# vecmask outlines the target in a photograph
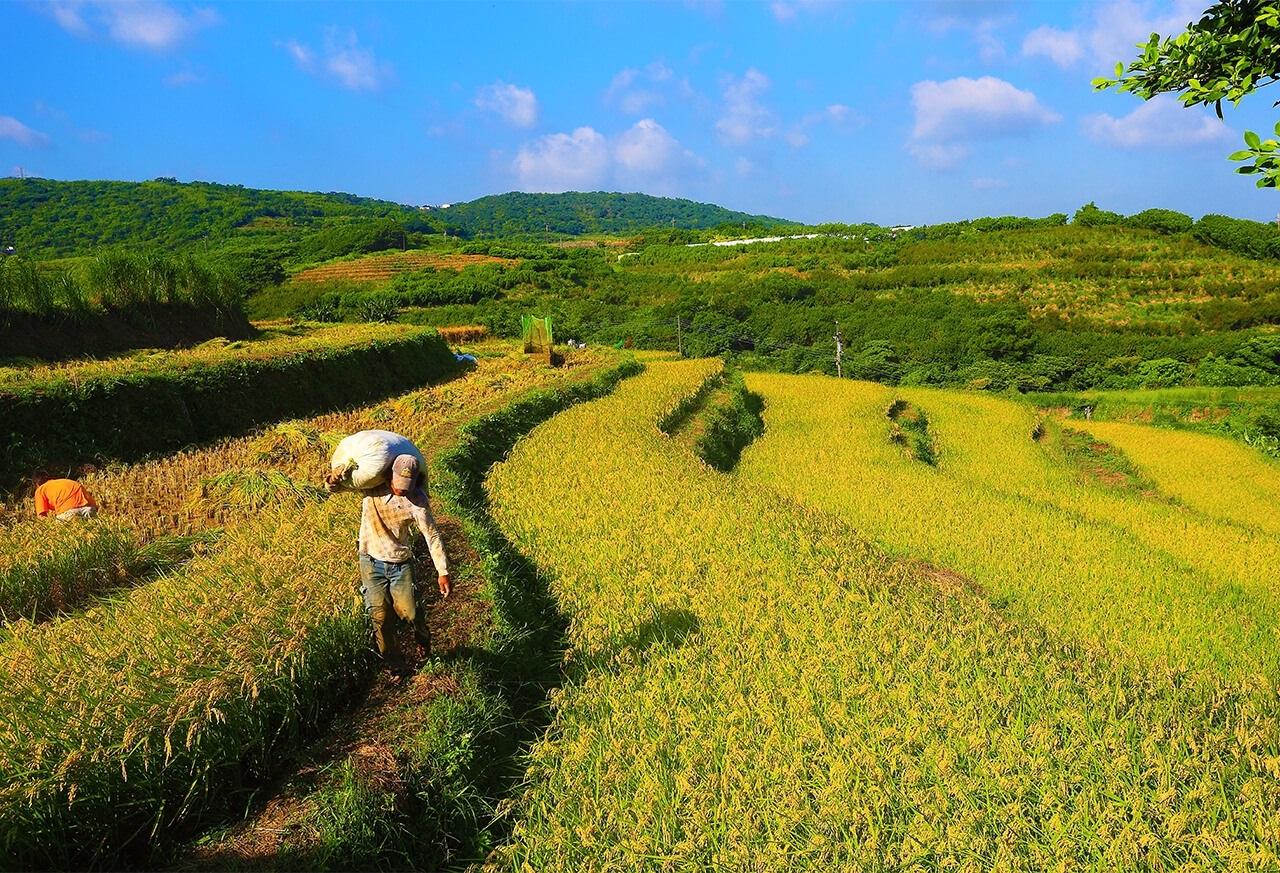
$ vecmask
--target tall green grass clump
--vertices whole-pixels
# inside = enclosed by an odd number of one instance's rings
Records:
[[[0,259],[0,329],[7,328],[17,318],[31,316],[78,323],[90,316],[94,308],[88,295],[70,271],[45,268],[27,258],[13,256]]]
[[[245,287],[235,276],[189,256],[174,256],[157,253],[132,253],[121,250],[109,250],[98,255],[89,263],[88,280],[101,305],[109,311],[146,311],[155,307],[183,307],[212,310],[225,319],[243,318]]]

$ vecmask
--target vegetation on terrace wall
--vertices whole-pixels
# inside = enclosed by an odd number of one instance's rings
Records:
[[[260,360],[247,358],[136,376],[113,375],[0,392],[0,441],[8,447],[0,462],[0,488],[13,489],[37,468],[64,471],[86,462],[139,459],[151,453],[172,452],[184,446],[242,432],[258,424],[368,401],[445,377],[456,370],[456,362],[446,343],[432,330],[402,338],[372,342],[366,345],[286,355]]]

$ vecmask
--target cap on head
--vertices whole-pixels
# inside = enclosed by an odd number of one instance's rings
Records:
[[[419,471],[417,458],[409,454],[403,454],[396,457],[392,465],[391,487],[398,490],[407,491],[411,490],[415,487]]]

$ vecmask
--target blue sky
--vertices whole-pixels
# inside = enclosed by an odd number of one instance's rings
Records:
[[[186,3],[185,2],[0,2],[0,174],[66,179],[144,180],[164,176],[283,190],[340,191],[416,205],[458,202],[507,191],[641,191],[807,222],[921,224],[997,215],[1071,214],[1086,202],[1127,214],[1155,207],[1273,221],[1280,212],[1280,194],[1259,190],[1227,160],[1248,128],[1268,135],[1280,113],[1264,90],[1218,120],[1212,111],[1090,88],[1152,32],[1178,33],[1210,2],[1026,2],[951,0],[888,3],[809,0],[690,2]]]

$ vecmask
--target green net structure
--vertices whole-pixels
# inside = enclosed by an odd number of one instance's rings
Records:
[[[547,353],[551,351],[553,343],[551,319],[549,317],[541,318],[530,316],[522,316],[522,327],[524,351],[528,353]]]

